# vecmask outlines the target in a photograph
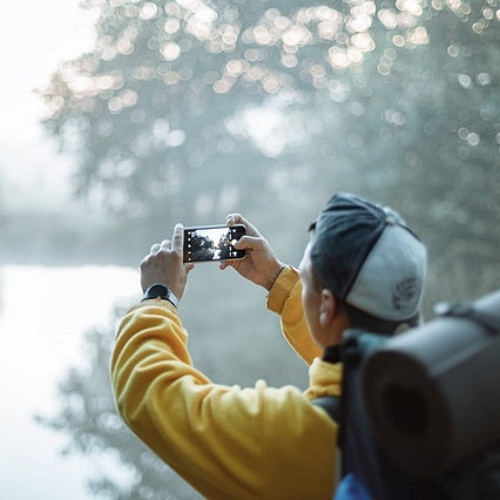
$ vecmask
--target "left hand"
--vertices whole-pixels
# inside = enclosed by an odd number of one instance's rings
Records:
[[[278,258],[268,242],[259,232],[256,227],[245,218],[239,214],[229,214],[226,219],[228,226],[236,224],[243,224],[246,231],[246,235],[241,237],[234,245],[235,249],[246,251],[246,255],[243,259],[223,261],[220,265],[220,269],[225,269],[232,266],[240,275],[254,283],[262,286],[269,291],[273,285],[276,279],[285,266]]]
[[[144,293],[152,284],[162,284],[168,287],[180,301],[184,292],[187,281],[188,272],[194,267],[194,264],[187,264],[183,263],[183,241],[184,233],[182,224],[177,224],[174,229],[172,240],[164,240],[160,243],[153,244],[148,255],[142,261],[140,265],[141,275],[141,286]]]

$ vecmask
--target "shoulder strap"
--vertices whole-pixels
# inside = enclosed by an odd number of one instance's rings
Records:
[[[340,397],[334,396],[325,396],[312,400],[312,403],[322,408],[327,412],[331,419],[338,423],[340,422]]]
[[[333,421],[334,420],[339,426],[341,421],[341,398],[337,396],[323,396],[310,401],[315,405],[323,408]],[[333,364],[340,362],[341,358],[341,345],[334,345],[326,348],[323,354],[323,361]]]

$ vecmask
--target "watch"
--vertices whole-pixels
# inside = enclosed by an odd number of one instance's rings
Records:
[[[162,284],[154,284],[148,288],[145,293],[141,301],[141,302],[146,300],[158,298],[169,301],[174,307],[178,308],[178,299],[168,287]]]

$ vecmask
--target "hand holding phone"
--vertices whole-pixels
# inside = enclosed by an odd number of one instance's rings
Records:
[[[230,226],[222,225],[184,227],[183,261],[191,263],[216,261],[233,260],[242,259],[245,255],[245,250],[238,250],[234,248],[234,244],[245,234],[245,227],[240,224]]]
[[[220,263],[220,269],[225,269],[230,266],[237,271],[241,276],[269,291],[274,283],[277,277],[285,266],[278,258],[268,241],[264,238],[253,224],[241,215],[237,213],[227,215],[226,222],[231,227],[242,224],[246,230],[244,247],[246,250],[246,258],[242,260],[230,261],[224,261]]]
[[[189,272],[195,265],[183,263],[181,255],[183,242],[183,228],[181,224],[176,224],[171,239],[166,239],[158,243],[154,243],[151,247],[149,252],[143,259],[140,264],[141,278],[140,282],[143,292],[149,289],[152,285],[157,284],[165,285],[175,296],[179,300],[182,298],[186,284]]]

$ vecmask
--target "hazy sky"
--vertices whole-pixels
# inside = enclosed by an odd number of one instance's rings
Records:
[[[47,83],[60,61],[74,58],[90,46],[92,32],[88,14],[78,7],[78,0],[31,0],[16,2],[11,0],[3,10],[0,20],[0,62],[2,70],[2,80],[0,96],[0,168],[1,206],[18,208],[20,204],[30,203],[35,205],[41,203],[54,204],[64,195],[69,171],[68,160],[57,156],[55,146],[43,136],[43,132],[38,123],[45,111],[43,101],[33,92]]]
[[[8,118],[8,126],[2,127],[2,138],[23,142],[37,137],[35,120],[42,115],[43,104],[32,91],[48,82],[51,74],[57,67],[60,61],[73,58],[89,47],[91,40],[91,28],[86,20],[88,16],[86,12],[78,8],[78,0],[29,0],[24,2],[10,2],[0,19],[0,37],[2,73],[2,91],[0,95],[2,119]]]

